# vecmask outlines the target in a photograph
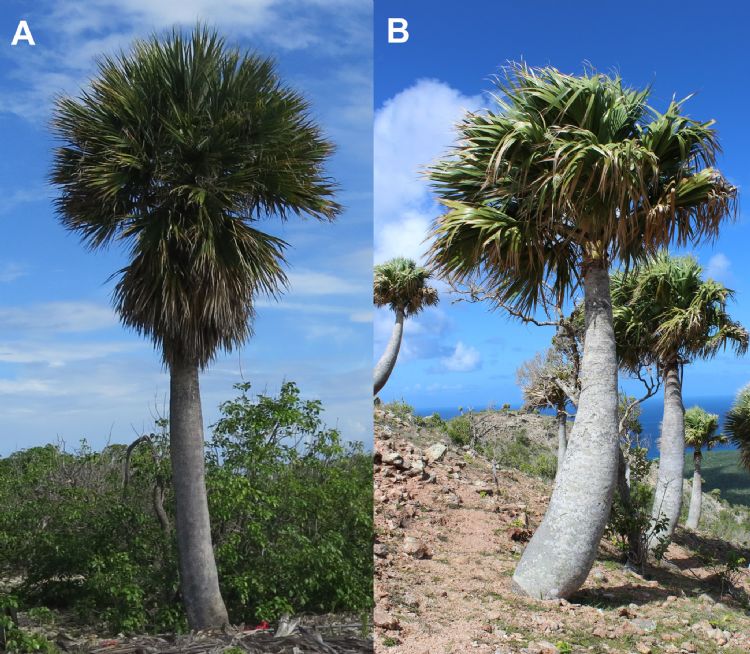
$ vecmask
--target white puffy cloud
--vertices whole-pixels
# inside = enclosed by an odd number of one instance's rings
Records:
[[[706,277],[714,279],[718,281],[727,282],[731,279],[732,275],[731,270],[731,262],[729,258],[722,253],[715,253],[709,260],[705,273]]]
[[[454,127],[467,110],[475,110],[482,105],[482,96],[466,96],[441,81],[425,79],[419,81],[387,101],[376,111],[374,127],[375,251],[376,264],[398,255],[421,260],[426,247],[425,242],[431,221],[439,208],[431,196],[422,172],[441,155],[445,154],[455,139]]]
[[[440,362],[443,370],[451,372],[470,372],[476,370],[481,367],[481,355],[479,351],[472,346],[468,346],[459,340],[456,345],[455,349],[450,356],[442,358]]]

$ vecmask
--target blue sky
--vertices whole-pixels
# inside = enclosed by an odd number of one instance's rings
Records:
[[[427,228],[439,210],[418,171],[441,155],[452,142],[452,127],[465,111],[489,105],[483,93],[491,88],[490,77],[509,61],[524,61],[533,66],[551,65],[565,72],[581,72],[585,61],[604,72],[618,71],[629,86],[653,85],[651,104],[663,110],[674,94],[679,98],[695,93],[685,108],[695,119],[715,119],[724,151],[719,164],[723,172],[740,190],[740,208],[750,206],[743,196],[750,191],[747,154],[750,150],[747,107],[750,94],[746,61],[737,53],[750,25],[750,9],[741,3],[655,3],[640,1],[621,4],[587,0],[574,3],[494,3],[478,0],[444,4],[423,0],[377,0],[375,17],[375,262],[399,255],[421,258]],[[520,404],[521,396],[514,379],[518,365],[549,345],[551,328],[527,327],[481,305],[455,304],[439,282],[441,305],[408,322],[398,366],[380,396],[385,400],[402,398],[420,408],[484,407],[490,404]],[[727,224],[717,242],[693,250],[708,274],[736,290],[738,301],[730,308],[734,317],[750,327],[750,260],[747,256],[750,222],[742,210],[736,224]],[[731,396],[750,380],[750,361],[725,354],[712,361],[694,363],[685,372],[684,393],[688,401],[705,396]],[[403,17],[409,21],[409,42],[402,44],[387,44],[387,17]],[[375,357],[379,356],[390,332],[392,317],[384,308],[375,314]],[[625,389],[637,393],[640,387],[624,381]]]
[[[359,0],[101,0],[6,0],[0,9],[0,131],[4,155],[0,165],[0,454],[58,439],[73,447],[82,436],[98,447],[108,440],[131,441],[136,432],[153,427],[153,416],[164,409],[169,382],[150,343],[121,328],[109,305],[112,283],[106,279],[123,264],[123,254],[117,247],[105,253],[88,253],[59,226],[51,206],[54,190],[46,182],[53,144],[47,130],[52,98],[58,93],[76,94],[92,73],[94,56],[126,47],[133,40],[178,24],[190,27],[201,19],[219,30],[232,42],[276,56],[282,77],[312,100],[314,114],[338,148],[329,170],[341,185],[340,200],[347,209],[334,225],[294,219],[282,227],[270,220],[263,226],[289,242],[291,290],[276,304],[259,300],[254,338],[240,352],[220,357],[202,379],[205,423],[216,421],[218,403],[234,396],[232,385],[245,378],[258,391],[276,392],[284,379],[297,381],[306,397],[322,399],[329,425],[338,425],[347,438],[371,442],[371,377],[372,323],[371,294],[372,226],[372,16],[370,3]],[[9,46],[20,19],[27,19],[37,46]]]

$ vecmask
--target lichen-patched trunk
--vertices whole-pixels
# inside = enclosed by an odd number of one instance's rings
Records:
[[[658,521],[665,520],[665,530],[658,532],[654,531],[649,541],[649,551],[653,551],[662,539],[671,537],[679,519],[682,502],[685,445],[684,440],[684,409],[682,398],[679,364],[672,362],[664,368],[664,407],[659,450],[659,460],[657,480],[652,511],[652,520],[654,524]]]
[[[401,309],[396,312],[396,319],[391,336],[385,351],[378,361],[374,369],[374,393],[376,396],[384,386],[389,378],[395,366],[399,351],[402,339],[405,315]]]
[[[175,501],[175,526],[178,548],[181,593],[190,628],[194,630],[220,627],[228,623],[227,612],[220,593],[217,571],[212,543],[205,481],[204,442],[198,365],[191,362],[175,362],[170,367],[170,453]]]
[[[564,409],[558,409],[557,413],[558,431],[557,471],[555,476],[559,476],[562,465],[564,460],[567,447],[567,415]]]
[[[692,484],[691,495],[688,517],[686,522],[686,526],[694,530],[698,528],[701,514],[702,502],[702,476],[701,472],[702,458],[702,453],[700,449],[694,450],[694,472]]]
[[[608,272],[605,267],[593,266],[588,268],[584,278],[586,324],[581,372],[581,390],[574,424],[568,440],[566,454],[543,521],[532,537],[514,573],[513,588],[534,598],[549,599],[568,597],[580,587],[589,573],[608,519],[617,477],[618,456],[617,389],[617,365]]]

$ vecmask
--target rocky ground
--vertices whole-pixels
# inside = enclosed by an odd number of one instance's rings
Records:
[[[603,540],[599,557],[582,590],[568,601],[537,601],[511,593],[511,575],[526,542],[541,519],[551,492],[551,483],[511,470],[501,470],[495,484],[489,463],[471,450],[452,447],[442,433],[421,427],[415,419],[376,408],[375,415],[375,642],[377,651],[410,654],[439,654],[453,652],[549,654],[585,652],[737,654],[750,652],[750,615],[742,598],[750,586],[746,568],[735,574],[734,599],[720,581],[721,568],[707,565],[697,552],[702,549],[723,558],[734,550],[750,559],[750,553],[703,535],[681,531],[670,546],[664,564],[641,575],[624,567],[613,545]]]
[[[100,637],[57,612],[49,612],[43,622],[22,612],[18,617],[19,624],[30,632],[44,635],[58,651],[79,654],[338,654],[369,654],[374,650],[372,637],[366,634],[370,629],[370,624],[363,624],[353,616],[304,616],[296,618],[287,618],[270,628],[246,628],[242,625],[219,631],[184,634],[140,635],[109,637]]]

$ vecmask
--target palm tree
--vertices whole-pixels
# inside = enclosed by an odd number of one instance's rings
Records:
[[[558,439],[557,466],[557,475],[559,475],[567,448],[567,436],[568,406],[572,403],[564,387],[578,387],[573,364],[566,360],[562,352],[557,347],[551,347],[543,354],[538,354],[532,359],[522,364],[516,372],[517,381],[522,391],[525,408],[532,409],[553,408],[556,412]]]
[[[377,395],[387,382],[395,366],[401,343],[405,318],[415,315],[428,306],[436,306],[439,300],[437,290],[427,285],[430,274],[425,268],[416,265],[413,260],[397,257],[374,267],[374,302],[377,307],[389,306],[396,316],[395,324],[387,347],[374,368],[374,394]]]
[[[689,510],[686,526],[692,529],[697,529],[700,520],[702,497],[702,478],[701,473],[702,449],[710,450],[716,445],[726,443],[728,439],[721,434],[717,434],[719,423],[719,416],[707,412],[699,406],[695,406],[688,409],[685,413],[685,444],[694,449],[694,471]]]
[[[750,472],[750,384],[741,389],[725,419],[724,429],[732,443],[739,449],[740,463]]]
[[[651,357],[658,367],[664,383],[664,411],[661,430],[659,464],[652,516],[655,522],[666,519],[666,530],[658,535],[658,539],[671,537],[677,524],[681,510],[684,466],[685,438],[684,409],[682,399],[682,385],[684,366],[697,358],[709,358],[729,346],[738,354],[744,354],[748,345],[748,332],[727,314],[727,303],[733,296],[733,292],[714,280],[702,278],[702,268],[693,257],[673,257],[662,251],[651,261],[639,266],[628,274],[619,273],[613,277],[612,290],[616,333],[624,342],[641,344],[640,356]],[[652,537],[648,547],[652,549],[659,543]]]
[[[280,82],[272,60],[227,46],[215,32],[200,26],[187,36],[176,30],[164,37],[135,42],[131,52],[100,59],[97,76],[79,98],[62,97],[56,103],[53,128],[61,143],[55,153],[52,179],[61,191],[56,205],[62,225],[79,235],[86,246],[95,250],[119,241],[126,246],[130,261],[115,275],[114,305],[123,324],[152,339],[170,373],[170,455],[175,494],[175,509],[182,596],[190,626],[194,629],[221,626],[228,618],[219,589],[205,489],[203,425],[198,376],[219,351],[240,347],[252,333],[253,301],[258,292],[273,295],[285,285],[284,241],[258,230],[255,225],[261,218],[306,214],[319,219],[332,220],[340,209],[332,199],[335,188],[322,169],[333,148],[310,118],[307,100]]]
[[[533,69],[517,64],[497,84],[496,109],[467,115],[458,127],[460,143],[428,172],[447,211],[435,221],[429,264],[453,284],[469,283],[491,290],[497,305],[519,314],[530,314],[539,306],[560,306],[573,288],[583,285],[585,321],[579,404],[562,469],[543,520],[526,549],[513,577],[516,590],[538,598],[567,597],[583,584],[592,564],[609,514],[618,467],[617,366],[609,287],[609,265],[618,260],[627,264],[655,252],[674,239],[681,243],[717,235],[720,224],[734,208],[735,191],[713,167],[718,146],[711,124],[685,118],[681,103],[672,102],[663,114],[647,108],[648,90],[627,89],[620,79],[591,72],[578,77],[550,68]]]

